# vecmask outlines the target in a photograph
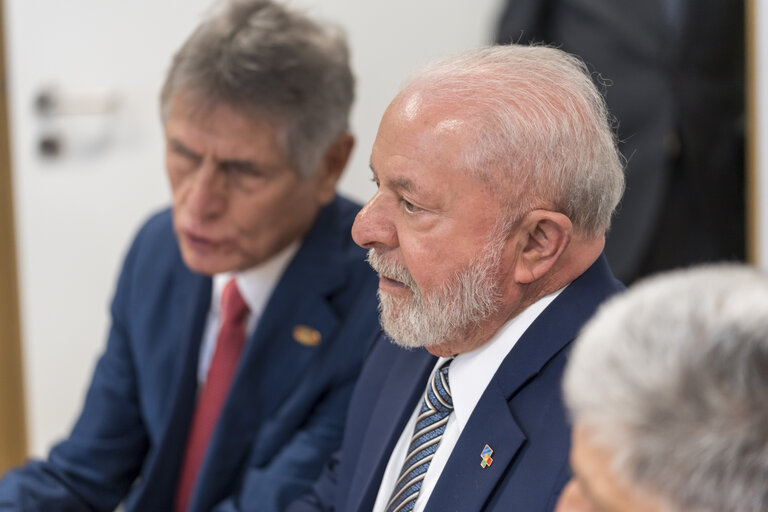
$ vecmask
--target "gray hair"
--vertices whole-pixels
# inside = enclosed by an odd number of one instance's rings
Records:
[[[467,170],[487,181],[491,190],[498,194],[513,218],[536,208],[554,209],[568,216],[577,232],[590,236],[603,235],[609,226],[612,214],[623,193],[624,185],[623,169],[604,99],[593,83],[581,59],[554,48],[541,46],[504,45],[473,50],[433,63],[406,85],[403,92],[427,90],[430,101],[453,104],[461,114],[472,121],[474,142],[464,156]]]
[[[320,23],[269,0],[233,0],[197,27],[174,57],[161,93],[161,112],[164,123],[168,116],[174,94],[182,90],[194,92],[204,106],[222,103],[271,118],[283,131],[286,156],[304,177],[311,175],[328,147],[338,136],[347,131],[349,114],[354,97],[354,79],[349,62],[349,54],[344,35],[338,27]]]
[[[768,277],[741,265],[711,265],[664,274],[641,282],[626,293],[605,303],[579,336],[564,377],[565,398],[575,424],[584,427],[594,441],[612,452],[615,473],[627,482],[657,494],[675,509],[718,512],[760,512],[768,510]]]

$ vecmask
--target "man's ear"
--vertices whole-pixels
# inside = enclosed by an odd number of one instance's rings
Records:
[[[560,213],[547,210],[533,210],[524,216],[517,231],[522,238],[520,242],[520,253],[515,265],[514,274],[515,280],[519,283],[530,283],[542,277],[551,270],[571,241],[573,228],[570,219],[566,216]]]
[[[312,179],[316,180],[316,197],[319,204],[325,205],[331,202],[335,194],[336,185],[346,166],[355,143],[354,136],[348,133],[345,133],[340,135],[329,147],[325,153]]]

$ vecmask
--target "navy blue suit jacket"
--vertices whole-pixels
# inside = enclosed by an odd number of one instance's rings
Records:
[[[364,260],[364,251],[352,243],[349,230],[359,207],[340,197],[324,208],[272,294],[253,336],[249,339],[203,466],[189,510],[197,512],[241,510],[282,511],[287,501],[307,491],[320,472],[325,461],[340,444],[346,408],[364,356],[378,327],[375,291],[377,278]],[[192,273],[182,261],[172,226],[171,212],[165,211],[150,219],[140,231],[126,257],[111,309],[112,324],[105,352],[98,362],[81,416],[68,439],[54,447],[47,461],[36,461],[11,472],[0,481],[0,510],[79,511],[109,511],[125,500],[125,511],[162,512],[171,510],[180,465],[196,398],[198,353],[211,297],[211,278]],[[322,333],[322,341],[314,348],[295,342],[291,332],[296,325],[307,325]]]
[[[504,360],[477,404],[446,465],[426,506],[428,512],[518,511],[533,512],[552,510],[562,488],[570,475],[568,460],[570,434],[561,398],[560,382],[569,346],[581,327],[603,300],[624,287],[611,274],[602,255],[586,272],[567,287],[530,326]],[[381,335],[367,360],[351,401],[342,449],[336,454],[311,494],[289,507],[290,512],[323,511],[347,512],[370,511],[373,507],[382,477],[392,450],[423,392],[436,358],[424,350],[409,351],[395,346]],[[487,443],[494,450],[492,465],[481,468],[481,452]]]

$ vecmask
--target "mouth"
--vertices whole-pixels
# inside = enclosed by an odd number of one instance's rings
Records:
[[[388,284],[395,286],[406,287],[406,284],[393,278],[382,275],[379,275],[380,279]]]
[[[401,294],[405,291],[410,291],[410,287],[404,283],[394,279],[385,276],[380,273],[379,285],[379,289],[384,292],[392,294]]]
[[[411,292],[414,284],[407,271],[404,267],[391,261],[387,261],[372,249],[368,253],[367,260],[371,266],[379,274],[379,290],[391,294],[401,295],[408,292]]]
[[[221,243],[212,239],[202,236],[193,233],[189,231],[183,231],[183,237],[186,243],[191,247],[197,250],[204,251],[210,251],[216,249]]]

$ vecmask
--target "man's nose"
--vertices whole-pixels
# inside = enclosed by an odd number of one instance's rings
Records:
[[[191,177],[192,181],[187,201],[187,206],[192,214],[202,220],[206,220],[217,217],[226,209],[226,199],[227,189],[226,176],[218,168],[217,164],[209,159],[205,159],[195,174]]]
[[[396,247],[398,244],[397,233],[390,214],[385,204],[385,199],[378,191],[373,197],[359,212],[352,227],[352,236],[355,242],[360,246],[367,249],[373,248],[377,246]]]

